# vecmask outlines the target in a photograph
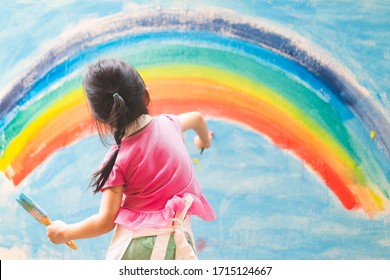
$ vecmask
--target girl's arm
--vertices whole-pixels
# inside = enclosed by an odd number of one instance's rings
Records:
[[[206,148],[210,147],[211,143],[212,136],[208,129],[206,122],[203,117],[199,112],[187,112],[189,113],[185,113],[178,115],[179,120],[181,124],[183,132],[184,131],[191,129],[192,129],[198,134],[195,138],[195,144],[199,149]]]
[[[47,227],[47,237],[55,244],[61,244],[72,240],[95,237],[110,232],[115,226],[114,221],[120,208],[122,200],[123,190],[123,186],[115,186],[107,189],[103,191],[100,206],[99,212],[80,222],[73,224],[67,224],[61,221],[56,221],[51,225]]]

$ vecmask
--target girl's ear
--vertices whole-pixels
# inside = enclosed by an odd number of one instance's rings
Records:
[[[145,103],[146,107],[148,106],[150,102],[149,90],[146,86],[145,89]]]

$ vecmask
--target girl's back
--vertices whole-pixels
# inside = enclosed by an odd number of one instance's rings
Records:
[[[193,166],[184,144],[180,124],[176,116],[170,115],[162,115],[155,118],[142,130],[122,140],[121,149],[119,153],[111,175],[106,184],[111,186],[120,185],[125,185],[124,192],[126,199],[124,205],[126,208],[138,211],[157,211],[163,209],[168,200],[175,195],[185,192],[195,194],[199,186],[197,181],[193,174]],[[116,149],[115,144],[112,149]]]

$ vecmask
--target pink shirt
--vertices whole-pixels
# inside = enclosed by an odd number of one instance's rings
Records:
[[[176,211],[181,211],[185,204],[183,197],[188,194],[193,195],[194,201],[188,213],[199,217],[207,221],[215,219],[215,214],[202,192],[200,184],[195,176],[192,162],[184,144],[180,122],[175,115],[161,115],[156,117],[141,131],[122,140],[121,148],[112,171],[104,187],[124,185],[124,200],[115,222],[124,226],[130,230],[137,231],[146,228],[159,228],[168,226]],[[116,149],[116,144],[110,150],[106,157]]]

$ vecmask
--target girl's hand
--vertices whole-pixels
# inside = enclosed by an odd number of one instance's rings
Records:
[[[65,236],[66,230],[68,226],[67,224],[62,221],[58,220],[54,222],[51,225],[47,226],[47,235],[50,241],[55,244],[61,244],[65,243],[69,241]]]
[[[209,148],[211,145],[211,141],[213,137],[213,134],[210,130],[208,133],[209,140],[206,144],[199,136],[200,135],[196,135],[194,140],[194,144],[196,145],[198,149],[203,150],[205,148]]]
[[[178,115],[179,122],[181,123],[181,127],[183,132],[187,130],[192,129],[196,132],[197,136],[195,137],[194,142],[198,149],[202,150],[206,148],[210,147],[211,143],[212,133],[208,129],[206,122],[201,113],[197,112],[189,112]]]

